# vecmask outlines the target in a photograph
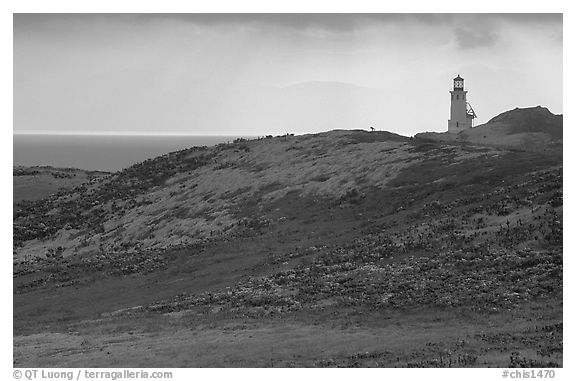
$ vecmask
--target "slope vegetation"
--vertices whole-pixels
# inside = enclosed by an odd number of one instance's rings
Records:
[[[384,132],[336,131],[314,135],[277,137],[174,152],[140,164],[102,180],[43,199],[14,207],[14,353],[16,366],[501,366],[553,367],[562,365],[562,152],[522,150],[411,139]]]
[[[24,201],[30,201],[42,199],[56,193],[61,190],[68,190],[89,182],[110,175],[106,172],[92,171],[88,171],[72,168],[56,168],[47,166],[39,167],[29,167],[15,166],[13,169],[13,203],[15,204]]]
[[[539,151],[546,150],[558,150],[561,146],[563,135],[563,116],[552,114],[547,108],[537,107],[521,109],[517,108],[503,113],[491,119],[486,123],[456,134],[444,133],[427,133],[417,134],[416,137],[441,141],[466,143],[471,144],[488,145]]]

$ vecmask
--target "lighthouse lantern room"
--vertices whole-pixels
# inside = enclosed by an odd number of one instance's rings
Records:
[[[473,120],[476,116],[475,112],[467,101],[466,97],[467,91],[464,90],[464,79],[458,75],[453,81],[453,90],[450,91],[451,97],[450,118],[448,122],[448,132],[454,133],[458,133],[464,130],[472,128],[473,124]]]

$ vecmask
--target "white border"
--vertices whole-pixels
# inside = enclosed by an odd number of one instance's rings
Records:
[[[295,0],[280,2],[259,0],[195,2],[164,0],[160,1],[144,0],[138,1],[102,0],[98,1],[46,0],[12,1],[2,3],[1,25],[2,57],[2,98],[0,104],[2,108],[2,158],[4,179],[12,178],[12,42],[12,13],[212,13],[261,13],[265,12],[324,13],[461,13],[564,13],[564,68],[574,68],[574,18],[572,4],[567,1],[509,2],[486,0],[478,2],[452,1],[423,1],[377,2],[373,0],[337,1],[324,2],[307,0]],[[376,377],[380,380],[389,379],[403,379],[482,380],[501,380],[501,371],[497,369],[485,369],[467,370],[405,369],[315,370],[299,369],[278,371],[269,369],[249,370],[174,369],[175,379],[192,379],[200,377],[224,377],[239,380],[269,379],[271,375],[276,379],[292,381],[294,377],[347,379],[351,377]],[[12,262],[9,252],[12,246],[11,183],[7,184],[3,189],[2,239],[4,256],[2,260],[2,286],[4,303],[12,305]],[[573,140],[573,116],[565,111],[565,154],[564,159],[567,163],[565,174],[564,208],[567,217],[574,217],[574,178],[572,166],[575,160],[569,145]],[[574,362],[569,360],[576,358],[574,348],[574,307],[573,298],[565,298],[564,315],[565,329],[564,352],[564,369],[557,369],[555,380],[567,379],[569,374],[574,374]],[[12,313],[5,312],[2,316],[2,374],[4,379],[12,378]],[[570,239],[574,234],[572,218],[565,218],[564,228],[565,244],[565,282],[564,295],[570,295],[574,288],[572,273],[574,269],[572,254],[574,246]],[[573,105],[572,86],[574,79],[573,71],[564,69],[564,105]],[[574,107],[563,107],[564,111]]]

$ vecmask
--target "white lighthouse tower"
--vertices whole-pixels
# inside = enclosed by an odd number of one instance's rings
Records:
[[[458,133],[464,130],[472,128],[473,124],[473,120],[476,116],[475,112],[467,101],[466,97],[467,91],[464,90],[464,79],[458,75],[454,80],[453,90],[450,91],[451,97],[450,118],[448,122],[448,132],[453,133]]]

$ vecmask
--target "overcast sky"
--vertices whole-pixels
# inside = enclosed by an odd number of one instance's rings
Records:
[[[498,15],[368,14],[305,14],[124,15],[18,14],[14,16],[14,132],[34,131],[100,133],[186,133],[200,135],[255,135],[316,132],[339,128],[349,129],[374,127],[406,135],[424,131],[445,131],[449,115],[449,92],[453,77],[459,74],[464,78],[469,100],[479,117],[479,124],[504,111],[517,107],[543,106],[558,114],[562,112],[562,16],[551,14]]]

